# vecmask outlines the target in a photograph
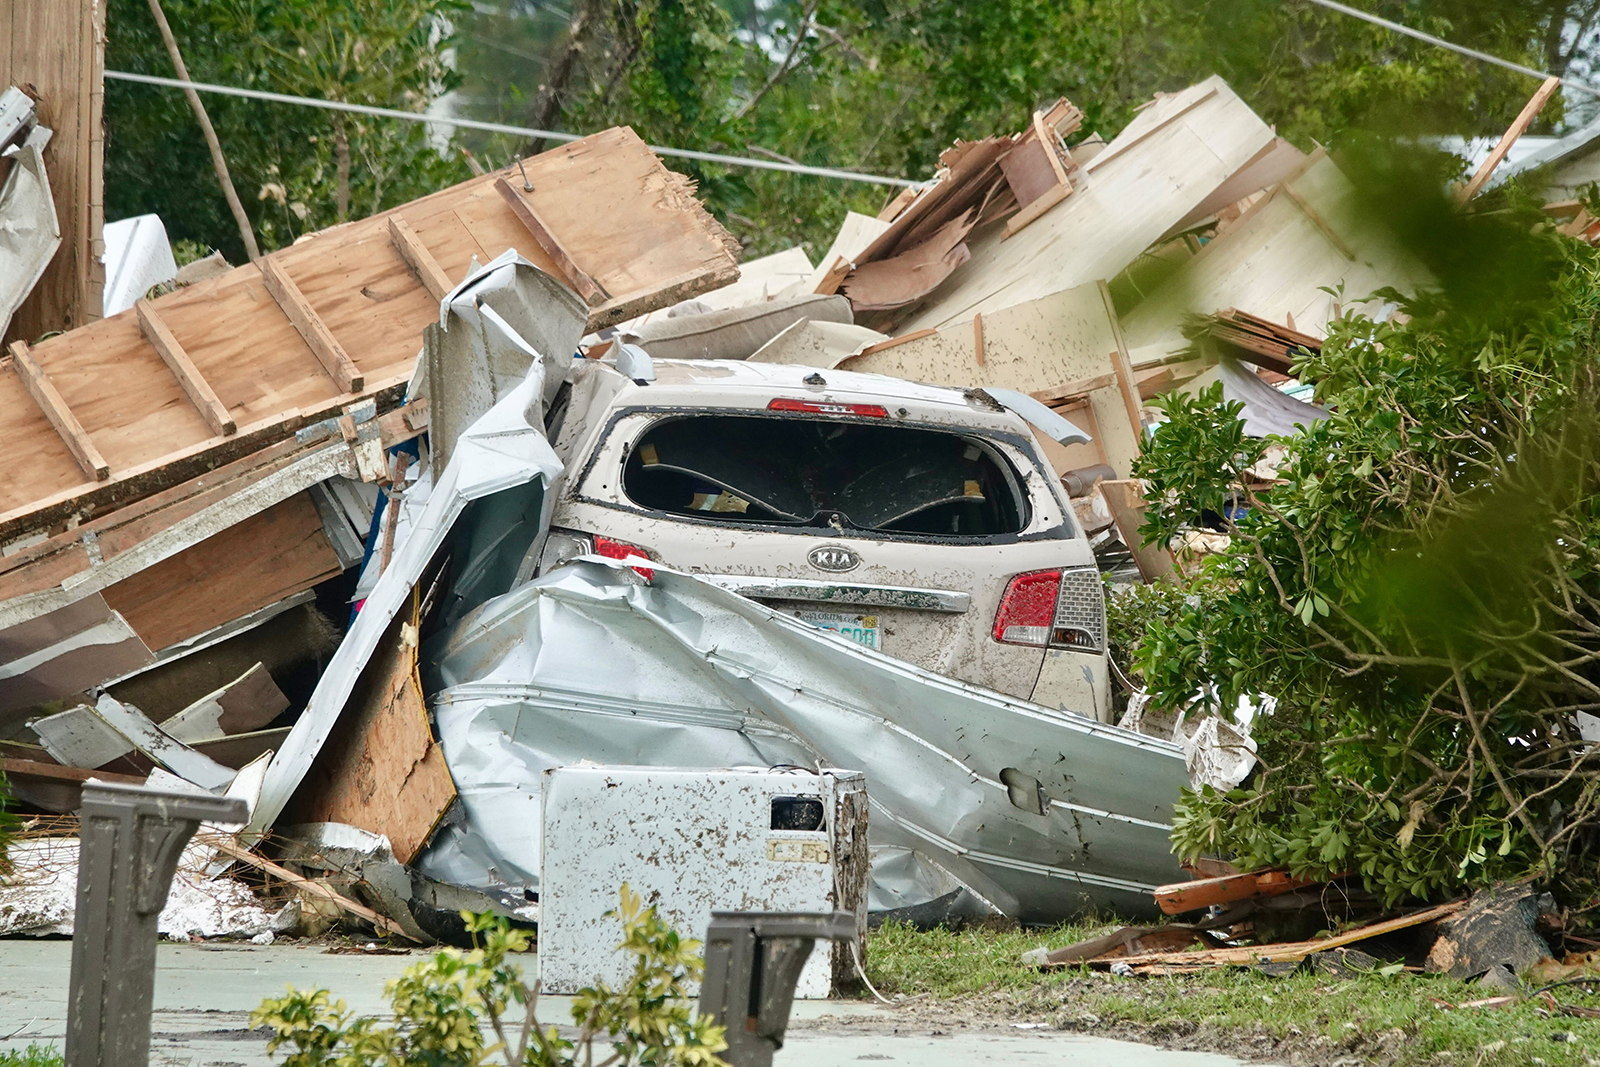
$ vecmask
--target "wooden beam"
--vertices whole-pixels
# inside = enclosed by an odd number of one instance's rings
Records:
[[[1070,184],[1062,184],[1038,197],[1009,219],[1002,239],[1008,238],[1028,225],[1065,198],[1073,191]]]
[[[979,311],[975,316],[973,321],[976,363],[981,366],[985,364],[985,354],[982,315]]]
[[[502,177],[495,180],[495,188],[543,250],[550,256],[571,286],[590,307],[597,307],[609,300],[611,296],[600,284],[581,269],[568,251],[539,217],[527,200]]]
[[[1333,229],[1326,221],[1289,182],[1284,182],[1277,188],[1289,197],[1292,201],[1346,258],[1352,261],[1357,259],[1356,253]]]
[[[149,301],[139,300],[134,304],[141,330],[169,368],[192,403],[199,411],[213,433],[226,436],[236,433],[237,425],[212,388],[192,362],[181,345]]]
[[[9,348],[17,374],[32,397],[47,417],[85,474],[97,482],[109,479],[109,467],[46,373],[33,357],[26,342],[18,340],[12,342]]]
[[[1535,92],[1471,179],[1457,194],[1458,203],[1465,204],[1483,188],[1513,146],[1560,86],[1560,77],[1553,76],[1546,79]]]
[[[1106,282],[1102,279],[1098,284],[1116,347],[1110,357],[1138,449],[1142,450],[1143,438],[1142,405],[1135,381],[1133,369],[1112,297]]]
[[[274,258],[267,256],[257,262],[267,289],[327,372],[346,394],[361,392],[364,386],[364,378],[362,374],[292,280]]]
[[[1043,390],[1034,391],[1029,395],[1045,403],[1050,403],[1085,397],[1088,393],[1117,383],[1117,376],[1113,372],[1067,382],[1062,385]]]
[[[850,262],[842,255],[836,257],[834,263],[823,276],[814,292],[821,295],[834,295],[845,278],[849,275],[852,268]]]
[[[1172,574],[1177,568],[1171,552],[1163,545],[1145,543],[1140,530],[1144,522],[1146,506],[1141,483],[1135,480],[1101,480],[1096,487],[1115,521],[1120,536],[1132,555],[1143,580],[1148,583]]]
[[[1058,184],[1065,185],[1069,184],[1068,176],[1055,148],[1056,137],[1053,130],[1047,131],[1043,112],[1035,111],[1033,117],[1033,127],[1039,142],[1046,152],[1047,158],[1057,179]]]
[[[862,350],[857,356],[866,356],[892,348],[896,346],[936,334],[938,331],[931,329],[922,329],[873,344]]]
[[[453,288],[448,277],[409,224],[397,213],[388,218],[388,232],[394,247],[419,281],[436,301],[440,301]]]
[[[1142,141],[1195,108],[1216,94],[1217,88],[1213,86],[1196,95],[1189,101],[1135,134],[1131,139],[1124,140],[1126,132],[1117,138],[1117,142],[1101,152],[1083,166],[1085,172],[1093,171],[1112,159],[1120,157],[1133,145]],[[1159,102],[1152,99],[1151,104]]]

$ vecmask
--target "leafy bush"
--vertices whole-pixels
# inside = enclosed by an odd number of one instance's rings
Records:
[[[470,951],[446,949],[414,965],[386,986],[395,1024],[386,1027],[373,1018],[355,1018],[342,1001],[331,1003],[327,990],[291,991],[283,998],[265,1000],[251,1015],[252,1025],[271,1027],[268,1051],[291,1047],[285,1067],[399,1067],[475,1067],[499,1056],[510,1067],[590,1067],[719,1067],[724,1028],[692,1015],[685,982],[701,977],[699,941],[683,939],[624,885],[618,912],[625,934],[618,948],[636,958],[632,976],[616,991],[601,983],[576,996],[571,1015],[580,1032],[576,1042],[563,1039],[555,1026],[543,1026],[535,1019],[539,987],[524,984],[521,969],[508,956],[529,949],[529,937],[499,916],[462,914],[477,947]],[[592,1045],[607,1040],[613,1053],[597,1062]],[[486,1021],[495,1038],[491,1044],[482,1030]]]
[[[1323,350],[1296,368],[1334,415],[1286,440],[1292,452],[1277,487],[1251,491],[1240,476],[1265,443],[1246,440],[1219,391],[1162,399],[1168,417],[1138,467],[1151,486],[1148,535],[1165,540],[1203,512],[1222,517],[1232,545],[1183,587],[1197,598],[1152,618],[1135,654],[1136,666],[1159,700],[1176,706],[1206,689],[1214,707],[1231,707],[1241,693],[1277,696],[1277,712],[1256,725],[1262,768],[1245,789],[1185,794],[1172,835],[1180,853],[1233,853],[1245,866],[1276,865],[1316,877],[1354,872],[1389,901],[1440,896],[1498,878],[1543,872],[1576,903],[1594,899],[1593,848],[1600,830],[1600,760],[1580,735],[1578,715],[1600,713],[1600,267],[1593,249],[1559,238],[1509,198],[1475,222],[1418,210],[1442,236],[1432,249],[1471,249],[1469,263],[1435,273],[1442,290],[1404,304],[1410,321],[1378,322],[1349,313],[1332,324]],[[1518,276],[1491,292],[1504,264]],[[1461,281],[1465,265],[1484,276]]]

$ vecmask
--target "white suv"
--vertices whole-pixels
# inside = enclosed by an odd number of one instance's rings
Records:
[[[1092,550],[1026,422],[982,391],[935,387],[877,375],[738,361],[654,361],[651,380],[627,378],[610,360],[580,360],[550,413],[550,436],[567,472],[537,564],[539,573],[588,552],[616,558],[644,557],[683,570],[937,673],[1103,721],[1110,719],[1103,593]]]

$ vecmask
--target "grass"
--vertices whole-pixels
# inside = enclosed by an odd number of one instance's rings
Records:
[[[16,1050],[0,1050],[0,1067],[62,1067],[63,1061],[61,1053],[53,1047],[43,1045],[31,1044],[26,1049]]]
[[[1494,995],[1473,983],[1408,972],[1341,978],[1309,972],[1274,978],[1246,968],[1219,968],[1197,974],[1165,977],[1119,977],[1081,967],[1043,975],[1018,963],[1021,952],[1043,945],[1054,948],[1109,930],[1102,922],[1022,932],[985,930],[917,932],[905,926],[886,926],[872,935],[867,954],[869,977],[884,994],[923,995],[954,1010],[1011,1022],[1041,1022],[1063,1028],[1308,1064],[1430,1065],[1587,1067],[1600,1064],[1600,1021],[1554,1013],[1543,997],[1496,1009],[1440,1008]],[[1600,1008],[1600,997],[1569,986],[1555,991],[1562,1004]]]

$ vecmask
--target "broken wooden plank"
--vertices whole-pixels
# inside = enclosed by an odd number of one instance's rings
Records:
[[[379,933],[409,941],[413,940],[400,926],[388,918],[335,892],[315,880],[298,874],[243,847],[231,839],[217,834],[202,833],[195,836],[197,843],[213,848],[224,855],[264,872],[304,893],[329,901],[344,911],[371,924]]]
[[[237,432],[237,424],[151,303],[146,300],[139,300],[134,304],[141,330],[172,372],[181,387],[213,432],[225,436]]]
[[[1120,322],[1109,287],[1103,279],[1097,283],[1104,306],[1115,346],[1110,357],[1136,445],[1136,452],[1143,447],[1143,421],[1141,417],[1141,402],[1134,379],[1132,365],[1127,346],[1121,331]]]
[[[436,301],[440,301],[453,288],[448,277],[410,225],[402,216],[397,213],[389,216],[388,229],[391,241],[397,251],[418,280]]]
[[[903,344],[934,335],[938,331],[931,329],[925,329],[916,331],[875,343],[862,350],[856,358],[863,357],[887,350]]]
[[[14,798],[34,808],[57,814],[69,814],[81,808],[81,784],[90,779],[134,785],[144,785],[144,777],[104,771],[64,767],[49,762],[19,758],[0,757],[0,773],[6,774],[8,790]]]
[[[1112,515],[1121,538],[1132,554],[1144,581],[1149,582],[1172,575],[1176,568],[1172,553],[1164,546],[1145,543],[1140,530],[1144,522],[1145,504],[1140,483],[1136,480],[1103,480],[1096,486]]]
[[[1074,380],[1052,388],[1034,391],[1029,394],[1044,403],[1081,399],[1091,392],[1117,383],[1117,376],[1113,371],[1091,377]]]
[[[1291,877],[1286,870],[1265,870],[1212,877],[1157,887],[1153,892],[1157,904],[1164,914],[1175,915],[1216,905],[1282,894],[1313,884],[1318,880]]]
[[[975,353],[976,362],[981,366],[985,361],[983,327],[982,312],[975,314],[973,322]]]
[[[195,745],[225,737],[261,730],[289,706],[289,702],[262,663],[257,663],[236,679],[195,701],[159,725],[168,735],[187,744]]]
[[[1545,80],[1532,96],[1469,181],[1457,194],[1458,203],[1465,204],[1483,188],[1515,143],[1562,84],[1558,76],[1551,76]]]
[[[47,753],[62,766],[83,769],[99,768],[135,751],[135,746],[86,705],[79,705],[57,713],[31,720],[29,726]]]
[[[842,255],[836,257],[833,264],[829,267],[815,287],[814,292],[821,295],[833,295],[853,268],[851,263]]]
[[[47,374],[37,362],[25,341],[12,341],[9,347],[13,365],[22,383],[54,428],[84,473],[97,482],[109,478],[110,468]]]
[[[316,759],[310,784],[295,796],[288,822],[340,822],[388,837],[396,859],[407,863],[422,849],[455,797],[455,788],[442,752],[431,731],[417,664],[419,596],[413,591],[411,606],[396,617],[360,678],[350,701]]]
[[[272,256],[266,256],[257,263],[268,291],[333,380],[347,393],[360,393],[365,385],[363,375],[293,281]]]
[[[1008,220],[1003,239],[1013,236],[1063,200],[1072,192],[1071,185],[1060,185],[1035,199]]]
[[[1448,917],[1465,907],[1466,901],[1455,901],[1382,922],[1356,928],[1335,936],[1319,940],[1231,947],[1189,952],[1167,952],[1124,957],[1122,961],[1133,967],[1229,966],[1250,966],[1260,962],[1292,962],[1301,960],[1313,953],[1326,951]]]
[[[494,187],[538,244],[555,262],[565,279],[590,307],[597,307],[610,299],[610,294],[593,278],[580,268],[570,252],[560,241],[524,197],[503,178],[497,178]]]

